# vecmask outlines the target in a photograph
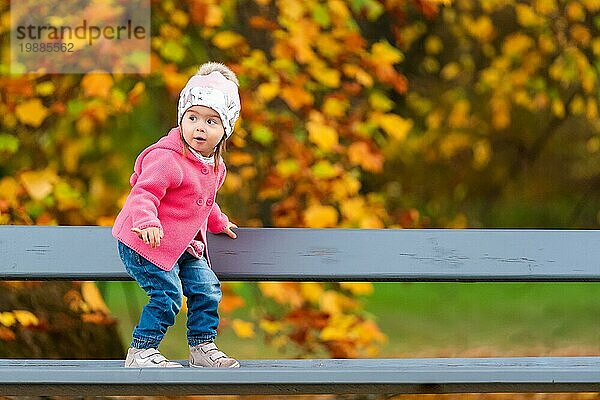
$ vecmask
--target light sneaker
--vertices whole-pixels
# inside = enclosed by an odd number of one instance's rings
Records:
[[[238,361],[228,356],[217,348],[217,346],[212,342],[204,343],[190,348],[189,363],[190,367],[196,367],[200,368],[204,367],[213,368],[239,368],[240,366]]]
[[[170,361],[163,356],[158,350],[153,348],[145,349],[129,348],[125,362],[125,367],[132,368],[164,367],[184,368],[182,364]]]

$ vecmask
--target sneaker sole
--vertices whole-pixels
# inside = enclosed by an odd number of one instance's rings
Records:
[[[240,368],[240,366],[239,362],[235,362],[237,363],[233,365],[228,367],[207,367],[199,365],[196,365],[191,362],[189,362],[189,366],[193,368],[222,368],[227,369],[236,368]]]

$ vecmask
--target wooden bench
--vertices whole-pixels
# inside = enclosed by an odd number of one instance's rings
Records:
[[[236,242],[221,236],[209,236],[211,255],[217,273],[223,281],[380,281],[413,282],[449,281],[454,282],[600,282],[600,231],[510,230],[405,230],[279,229],[238,229],[239,236]],[[122,360],[0,360],[0,395],[148,395],[348,393],[551,392],[600,392],[600,356],[594,357],[427,358],[268,360],[241,360],[240,370],[198,369],[122,369]],[[108,227],[72,227],[0,226],[0,280],[128,280]]]

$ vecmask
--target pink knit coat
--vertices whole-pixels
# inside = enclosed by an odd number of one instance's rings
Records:
[[[132,188],[123,208],[116,218],[112,231],[114,237],[166,272],[172,268],[194,238],[202,241],[206,245],[206,231],[220,234],[227,226],[230,220],[220,209],[215,200],[216,193],[223,183],[226,175],[225,164],[221,160],[216,174],[213,166],[202,162],[188,150],[184,156],[179,127],[176,127],[154,144],[145,149],[137,158],[130,181]],[[153,248],[142,241],[130,228],[143,229],[149,227],[159,227],[164,234],[159,247]]]

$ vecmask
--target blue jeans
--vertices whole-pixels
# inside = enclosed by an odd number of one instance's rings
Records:
[[[189,346],[195,346],[201,343],[214,341],[219,322],[218,307],[222,294],[219,281],[204,257],[199,259],[186,252],[182,254],[172,270],[164,271],[121,242],[118,242],[119,255],[129,275],[136,280],[149,297],[149,302],[142,311],[138,325],[134,328],[131,346],[139,349],[158,348],[168,328],[174,324],[176,316],[181,308],[183,294],[187,299],[187,337]]]

